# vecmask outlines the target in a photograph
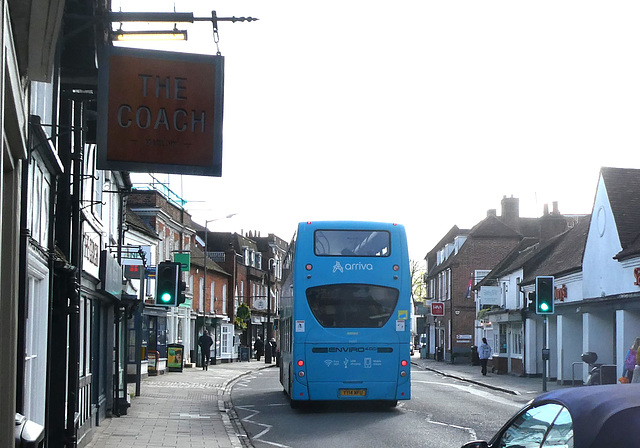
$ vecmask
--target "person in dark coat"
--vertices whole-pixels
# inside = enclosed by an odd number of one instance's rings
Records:
[[[198,340],[198,344],[201,350],[201,353],[203,370],[208,370],[208,364],[210,359],[211,347],[213,344],[213,340],[209,334],[208,330],[205,329],[202,336]]]
[[[269,342],[269,347],[270,345],[272,359],[276,358],[277,352],[277,344],[275,338],[271,338],[271,339]]]
[[[256,353],[256,361],[260,361],[261,356],[263,356],[264,352],[264,344],[261,338],[261,337],[258,336],[254,344],[254,346]]]

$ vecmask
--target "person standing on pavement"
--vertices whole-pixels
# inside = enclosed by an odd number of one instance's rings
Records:
[[[201,350],[202,364],[203,370],[208,370],[208,362],[209,364],[211,346],[213,345],[213,340],[209,334],[208,330],[205,329],[202,336],[198,340],[198,344]]]
[[[258,336],[254,344],[254,346],[256,353],[256,361],[260,361],[261,356],[263,356],[264,352],[264,344],[260,336]]]
[[[481,369],[482,375],[486,376],[487,372],[487,364],[492,352],[491,348],[487,342],[486,337],[482,338],[482,343],[478,347],[477,351],[478,351],[479,358],[481,365]]]
[[[625,372],[624,376],[630,381],[632,380],[633,373],[635,369],[636,362],[637,356],[637,352],[640,347],[640,338],[636,337],[633,344],[628,351],[625,357]]]

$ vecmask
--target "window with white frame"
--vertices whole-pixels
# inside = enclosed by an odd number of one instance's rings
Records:
[[[227,314],[227,286],[228,285],[224,284],[222,286],[222,314],[225,315]]]
[[[232,335],[231,332],[231,327],[224,324],[221,328],[221,353],[227,355],[231,354],[231,339]]]
[[[502,307],[506,306],[507,297],[508,291],[508,282],[502,282],[501,287],[501,305]]]
[[[205,304],[205,299],[204,280],[203,278],[199,278],[198,283],[199,285],[198,290],[198,294],[200,298],[198,307],[198,311],[203,312],[204,312]]]
[[[512,328],[512,351],[511,349],[513,355],[523,355],[523,342],[522,325],[513,325]]]
[[[210,291],[210,298],[211,296],[210,305],[210,311],[211,313],[215,313],[215,281],[213,281],[211,282]]]

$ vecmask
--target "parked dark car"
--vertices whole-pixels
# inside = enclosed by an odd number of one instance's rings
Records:
[[[603,448],[640,447],[640,384],[618,384],[588,387],[564,388],[540,395],[529,403],[503,426],[490,441],[476,441],[465,444],[462,448],[543,448],[547,447],[560,448]]]

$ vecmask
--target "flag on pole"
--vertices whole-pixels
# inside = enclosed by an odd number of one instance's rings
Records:
[[[471,298],[471,292],[473,284],[473,272],[470,276],[468,284],[467,295],[466,293],[466,298]]]

